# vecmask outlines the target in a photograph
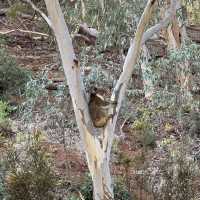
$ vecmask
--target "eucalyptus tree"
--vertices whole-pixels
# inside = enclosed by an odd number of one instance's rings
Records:
[[[158,32],[161,28],[166,27],[176,14],[176,11],[178,2],[175,0],[171,0],[169,9],[167,10],[164,18],[157,24],[144,31],[151,20],[153,12],[158,5],[156,0],[148,0],[145,8],[137,26],[134,39],[130,46],[123,66],[123,70],[113,90],[107,110],[109,116],[105,122],[104,126],[100,128],[94,126],[93,120],[91,117],[91,113],[89,110],[89,100],[82,82],[81,73],[79,62],[76,58],[67,25],[66,25],[60,5],[58,0],[45,0],[46,5],[49,17],[49,23],[54,32],[60,53],[67,82],[72,100],[77,123],[84,146],[89,170],[91,174],[93,183],[93,196],[94,200],[99,200],[114,199],[113,188],[109,165],[111,153],[111,149],[113,141],[115,128],[121,105],[125,95],[125,92],[140,53],[141,47],[154,33]],[[102,3],[102,9],[106,5]]]

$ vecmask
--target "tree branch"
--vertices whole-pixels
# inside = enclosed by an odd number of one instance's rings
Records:
[[[33,9],[37,12],[39,13],[49,26],[50,27],[52,28],[52,24],[50,20],[46,15],[44,12],[43,12],[38,8],[36,6],[31,0],[22,0],[24,1],[29,4],[30,4]]]
[[[121,104],[123,99],[125,95],[125,91],[130,78],[135,66],[136,62],[141,50],[141,44],[143,36],[144,31],[151,18],[152,14],[152,12],[155,8],[156,2],[155,0],[148,0],[146,7],[143,13],[137,28],[134,40],[130,47],[124,63],[123,70],[111,96],[111,106],[115,105],[113,118],[109,120],[106,127],[104,132],[103,149],[107,154],[107,159],[109,159],[109,157],[112,145],[113,135],[118,115]]]
[[[155,2],[155,0],[149,0],[141,18],[137,28],[134,40],[131,45],[130,47],[124,63],[123,70],[122,74],[121,74],[113,91],[111,98],[111,102],[115,102],[116,106],[115,112],[112,120],[109,120],[104,132],[105,138],[103,142],[104,144],[104,150],[108,148],[108,152],[107,153],[109,154],[111,150],[111,145],[109,141],[107,140],[112,140],[112,137],[107,135],[111,132],[114,132],[116,122],[121,105],[122,102],[125,95],[125,92],[132,73],[137,62],[137,60],[141,50],[141,46],[150,38],[152,37],[154,33],[159,32],[162,28],[167,27],[167,26],[172,19],[175,14],[176,14],[176,10],[178,6],[178,4],[177,0],[171,0],[170,8],[166,11],[165,17],[161,22],[150,28],[144,33],[145,28],[148,23],[150,20],[152,12],[154,8]]]
[[[24,33],[26,33],[38,35],[46,37],[49,37],[49,35],[47,34],[34,31],[25,30],[19,29],[14,29],[12,30],[0,31],[0,34],[3,35],[4,35],[18,31]]]
[[[167,26],[172,19],[175,14],[176,14],[177,4],[177,0],[171,0],[171,4],[170,9],[166,11],[165,17],[161,22],[150,28],[143,34],[144,33],[140,30],[138,29],[142,29],[139,27],[142,26],[145,24],[146,24],[144,17],[145,18],[143,15],[138,26],[136,34],[134,40],[131,45],[127,54],[123,68],[123,71],[117,83],[111,98],[112,101],[116,100],[116,94],[119,89],[121,84],[124,84],[124,86],[122,90],[119,92],[122,93],[118,95],[117,103],[119,104],[119,97],[124,93],[126,88],[125,85],[127,84],[134,69],[134,65],[136,64],[138,55],[139,55],[140,50],[138,49],[142,47],[141,46],[157,32],[158,32],[163,28],[167,27]],[[139,42],[136,42],[138,39],[139,38],[140,43],[139,45]],[[149,14],[148,12],[146,15],[146,19]],[[136,53],[136,48],[139,51],[137,52]],[[138,35],[137,33],[139,33],[139,36]]]

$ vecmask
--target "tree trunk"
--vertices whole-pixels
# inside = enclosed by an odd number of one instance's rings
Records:
[[[109,160],[104,159],[101,161],[102,160],[97,160],[97,162],[96,162],[93,170],[89,170],[94,173],[93,174],[92,176],[93,182],[93,186],[94,194],[93,192],[94,197],[92,197],[96,200],[102,200],[100,199],[106,200],[110,200],[114,199],[113,192],[113,187],[111,179],[109,164]]]

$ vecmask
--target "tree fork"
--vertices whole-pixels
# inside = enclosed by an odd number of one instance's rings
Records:
[[[145,29],[149,22],[152,16],[152,12],[156,5],[156,0],[148,0],[146,7],[143,13],[137,28],[134,40],[130,47],[123,67],[123,71],[115,87],[111,96],[111,102],[114,101],[115,105],[113,117],[109,119],[105,127],[102,131],[103,139],[102,144],[95,134],[96,130],[93,126],[88,107],[88,103],[85,97],[83,84],[81,80],[80,69],[79,67],[72,67],[74,64],[74,60],[75,56],[70,35],[63,16],[58,0],[45,0],[52,27],[57,41],[63,65],[64,70],[73,104],[75,114],[77,123],[84,146],[89,170],[91,174],[93,183],[93,196],[94,200],[99,200],[114,199],[113,188],[109,164],[112,144],[114,136],[114,132],[117,119],[121,104],[124,98],[127,85],[138,59],[140,52],[142,43],[152,36],[154,32],[158,31],[163,24],[162,23],[158,26],[155,26],[150,29],[144,34]],[[175,0],[171,0],[171,3],[174,4]]]

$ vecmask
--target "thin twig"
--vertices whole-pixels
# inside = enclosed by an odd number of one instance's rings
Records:
[[[44,19],[47,23],[52,29],[52,25],[51,21],[44,12],[43,12],[38,8],[36,6],[31,0],[22,0],[24,1],[29,4],[30,4],[33,9],[41,15],[43,19]]]
[[[44,33],[32,31],[19,29],[12,29],[14,30],[3,31],[5,32],[1,31],[0,32],[1,35],[5,35],[10,33],[18,31],[23,33],[27,33],[39,35],[47,37],[49,37],[49,35]]]

